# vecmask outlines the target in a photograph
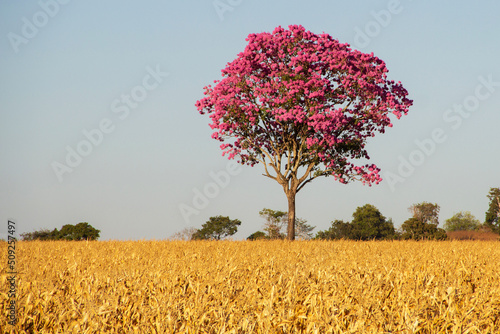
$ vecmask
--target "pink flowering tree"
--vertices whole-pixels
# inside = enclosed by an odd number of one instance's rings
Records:
[[[227,154],[229,159],[239,158],[238,163],[252,166],[260,162],[265,167],[263,175],[276,181],[282,186],[288,200],[288,217],[287,238],[293,241],[295,237],[295,195],[308,183],[321,176],[331,176],[342,183],[358,180],[368,185],[380,183],[379,168],[372,164],[356,165],[354,160],[361,159],[366,161],[369,157],[365,147],[367,139],[392,126],[390,115],[398,119],[407,112],[412,103],[407,97],[408,93],[401,83],[387,79],[387,69],[384,62],[372,54],[366,54],[350,48],[348,44],[342,44],[327,34],[318,35],[305,30],[302,26],[292,25],[288,30],[278,27],[271,33],[250,34],[246,40],[248,44],[243,52],[222,70],[222,79],[214,81],[215,85],[205,87],[205,97],[195,103],[200,114],[207,114],[211,117],[212,138],[222,142],[223,155]]]

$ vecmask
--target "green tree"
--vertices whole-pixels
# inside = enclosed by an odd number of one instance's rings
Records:
[[[220,240],[232,235],[234,235],[237,231],[237,226],[241,225],[241,221],[237,219],[232,220],[228,217],[220,216],[210,217],[208,221],[204,224],[203,224],[201,229],[197,230],[192,236],[192,240]]]
[[[55,229],[51,231],[47,229],[42,229],[40,230],[31,232],[21,233],[20,235],[23,241],[45,240],[56,240],[57,238],[58,231],[59,230]]]
[[[490,201],[488,210],[486,213],[485,221],[485,225],[495,232],[500,234],[500,188],[491,188],[487,196]]]
[[[409,210],[412,214],[412,217],[417,219],[422,222],[432,224],[438,227],[439,221],[439,215],[440,207],[438,204],[434,204],[426,202],[415,204],[410,207]]]
[[[387,220],[376,207],[370,204],[365,205],[357,208],[353,214],[353,218],[352,222],[345,222],[341,220],[337,220],[333,221],[331,227],[327,230],[318,232],[315,239],[324,239],[329,240],[342,239],[365,240],[373,240],[392,239],[396,238],[396,234],[392,220],[392,219]]]
[[[258,232],[255,232],[248,237],[247,236],[247,240],[252,240],[250,241],[256,240],[260,240],[267,239],[267,234],[261,231],[256,231]]]
[[[56,238],[64,240],[72,240],[76,241],[83,240],[97,240],[100,234],[100,230],[96,229],[86,222],[81,222],[75,225],[68,224],[63,226],[57,234]]]
[[[287,213],[282,211],[277,211],[265,208],[259,212],[259,215],[266,220],[264,226],[264,230],[267,234],[268,238],[273,239],[283,239],[286,235],[281,230],[286,227],[287,221]]]
[[[264,225],[264,231],[267,232],[268,239],[283,239],[287,236],[285,232],[287,227],[288,221],[288,213],[283,211],[277,211],[265,208],[259,212],[260,216],[266,220],[266,222]],[[294,228],[295,235],[294,239],[297,238],[308,240],[313,237],[312,232],[316,226],[307,225],[307,220],[297,217],[295,220],[295,230]]]
[[[435,240],[446,240],[448,237],[445,230],[441,228],[436,228],[435,232],[434,232],[433,236]]]
[[[370,204],[367,204],[362,207],[358,207],[353,214],[352,229],[352,238],[358,240],[370,240],[375,239],[377,240],[394,238],[395,230],[392,221],[387,221],[386,219],[376,207]]]
[[[455,214],[450,218],[446,220],[444,227],[445,231],[466,231],[477,230],[481,226],[481,222],[477,219],[468,211],[464,212],[460,212]]]
[[[447,239],[446,233],[443,229],[439,228],[433,223],[427,223],[420,220],[416,218],[410,218],[402,224],[402,239],[408,240],[409,239],[417,240],[428,239],[443,240]]]
[[[438,204],[434,204],[427,202],[421,202],[423,203],[414,204],[408,209],[412,215],[412,217],[403,223],[401,227],[402,231],[401,237],[404,239],[412,239],[416,240],[427,239],[444,240],[448,238],[444,229],[438,228],[439,222],[439,215],[440,207]]]
[[[85,240],[97,240],[100,235],[100,230],[95,229],[91,225],[86,222],[82,222],[75,225],[67,224],[62,227],[61,230],[55,229],[51,231],[46,229],[20,234],[24,241],[41,240]]]
[[[352,239],[352,226],[349,222],[345,222],[341,220],[336,220],[331,223],[331,227],[327,230],[317,232],[315,239],[329,240],[348,239]]]

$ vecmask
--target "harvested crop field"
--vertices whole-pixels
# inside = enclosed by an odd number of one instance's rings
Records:
[[[500,332],[500,243],[492,241],[425,241],[364,242],[344,241],[297,241],[292,243],[283,241],[143,241],[46,242],[17,242],[17,323],[16,327],[6,324],[9,286],[6,273],[6,260],[2,261],[2,273],[0,285],[1,333],[496,333]],[[0,247],[2,254],[7,254],[7,243],[1,242]]]

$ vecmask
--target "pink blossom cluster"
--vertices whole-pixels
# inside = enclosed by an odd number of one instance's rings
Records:
[[[348,44],[342,44],[327,34],[315,34],[298,25],[291,25],[288,30],[278,27],[271,33],[250,34],[247,39],[248,44],[242,52],[222,70],[222,79],[214,81],[214,85],[205,86],[205,97],[195,103],[200,114],[208,113],[212,121],[211,128],[216,130],[211,137],[223,142],[230,141],[221,145],[224,154],[228,154],[230,159],[239,156],[242,162],[253,166],[264,150],[272,156],[291,155],[295,159],[301,159],[301,164],[306,166],[313,162],[323,166],[324,170],[341,182],[346,183],[355,176],[367,184],[380,182],[379,169],[374,165],[354,166],[353,159],[370,159],[365,149],[366,139],[384,131],[385,127],[391,127],[391,113],[398,119],[407,112],[413,101],[407,98],[408,93],[401,83],[387,79],[387,69],[385,63],[374,55],[351,49]]]

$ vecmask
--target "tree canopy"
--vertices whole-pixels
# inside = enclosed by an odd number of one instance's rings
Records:
[[[464,212],[459,212],[455,214],[450,218],[445,221],[444,229],[447,231],[472,231],[477,230],[481,227],[481,222],[472,215],[470,211]]]
[[[412,217],[404,222],[401,227],[402,231],[401,237],[404,239],[412,239],[416,240],[429,239],[443,240],[447,239],[447,234],[442,228],[438,228],[439,222],[439,215],[440,207],[439,205],[426,202],[422,202],[411,206],[408,210],[412,213]]]
[[[220,240],[232,235],[236,233],[238,228],[241,224],[241,221],[237,219],[232,220],[227,216],[219,216],[214,217],[210,217],[208,221],[201,226],[203,227],[192,234],[192,240]]]
[[[394,236],[395,232],[392,222],[388,222],[386,219],[376,207],[370,204],[367,204],[362,207],[358,207],[353,214],[353,219],[351,223],[353,227],[352,233],[355,240],[370,240],[374,239],[378,240],[391,238]]]
[[[264,227],[264,231],[267,232],[266,238],[271,239],[284,239],[286,235],[283,230],[287,225],[287,212],[282,211],[278,211],[265,208],[259,212],[260,216],[266,220]],[[312,239],[313,235],[312,232],[315,227],[307,224],[307,220],[297,217],[296,220],[295,237],[300,239],[307,240]]]
[[[352,232],[353,228],[351,222],[345,222],[342,220],[336,220],[331,223],[331,227],[327,230],[317,232],[315,239],[333,240],[340,239],[353,239],[353,234]]]
[[[86,222],[81,222],[75,225],[67,224],[63,226],[60,230],[55,229],[51,231],[47,229],[43,229],[38,231],[30,232],[25,233],[21,234],[22,239],[27,241],[38,240],[71,240],[75,241],[86,240],[97,240],[100,235],[100,230],[96,229]]]
[[[498,234],[500,231],[500,188],[491,188],[487,196],[490,201],[488,210],[486,213],[485,221],[485,225]]]
[[[391,114],[398,118],[407,113],[412,101],[407,98],[408,93],[401,83],[387,79],[387,69],[385,63],[373,55],[354,50],[325,33],[318,35],[306,30],[301,26],[291,25],[288,30],[278,26],[272,33],[249,34],[247,48],[222,70],[222,80],[216,80],[214,88],[210,85],[205,87],[205,97],[195,103],[200,114],[208,114],[212,120],[213,138],[224,143],[220,147],[230,160],[237,157],[242,164],[254,165],[261,162],[264,166],[264,175],[280,184],[288,199],[287,239],[295,239],[295,198],[298,191],[315,178],[331,176],[344,184],[355,179],[367,184],[380,183],[379,169],[373,164],[356,165],[353,160],[370,158],[365,147],[368,138],[372,137],[378,132],[383,133],[386,127],[392,126]]]
[[[387,220],[376,207],[370,204],[365,205],[357,208],[353,214],[353,218],[352,222],[345,222],[341,220],[336,220],[332,222],[332,226],[327,230],[318,232],[315,239],[342,239],[365,240],[376,240],[391,239],[395,238],[395,231],[392,220]]]
[[[416,218],[410,218],[404,222],[401,227],[402,229],[402,233],[401,237],[405,240],[411,239],[416,240],[428,240],[432,239],[439,240],[443,240],[447,239],[447,234],[443,229],[439,228],[435,225],[430,223],[426,223]]]
[[[282,233],[282,229],[285,223],[284,217],[286,217],[287,213],[283,211],[277,211],[265,208],[259,212],[260,216],[265,219],[265,222],[263,230],[267,233],[267,238],[272,239],[282,239],[286,236]]]
[[[411,213],[413,218],[417,219],[422,222],[437,225],[439,224],[439,215],[440,207],[438,204],[434,204],[427,202],[421,202],[423,203],[414,204],[408,209]]]
[[[247,236],[247,240],[251,240],[251,241],[255,240],[259,240],[268,239],[267,234],[261,231],[258,231],[253,233],[248,237]]]

